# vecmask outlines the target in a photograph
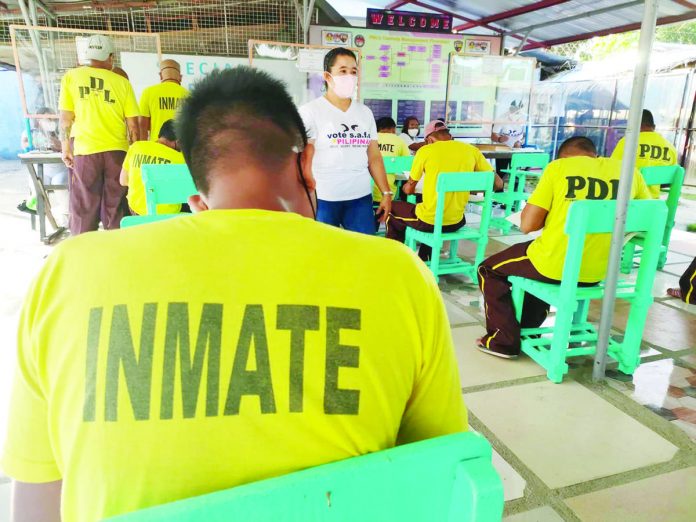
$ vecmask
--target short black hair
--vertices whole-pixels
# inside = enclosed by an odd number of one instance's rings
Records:
[[[245,66],[238,66],[230,69],[214,70],[194,84],[190,94],[184,101],[176,119],[176,132],[180,146],[197,188],[202,194],[207,194],[210,187],[209,172],[214,162],[224,156],[227,161],[237,152],[239,162],[253,162],[269,173],[278,171],[291,154],[301,151],[307,143],[307,136],[301,117],[283,82],[262,71]]]
[[[357,58],[354,52],[348,49],[341,47],[336,47],[327,52],[324,58],[324,71],[329,73],[331,68],[335,63],[339,56],[347,56],[351,57],[357,61]]]
[[[596,155],[597,151],[595,144],[592,140],[584,136],[574,136],[567,139],[563,142],[559,148],[558,153],[559,157],[567,148],[572,148]]]
[[[641,126],[655,128],[655,123],[653,115],[651,111],[645,109],[642,111]]]
[[[175,127],[175,123],[173,119],[169,119],[163,123],[159,131],[158,137],[166,139],[170,141],[176,141],[177,139],[176,131]]]
[[[376,126],[378,132],[382,130],[396,128],[396,122],[390,117],[383,117],[376,120]]]
[[[409,123],[414,120],[417,122],[420,120],[414,116],[408,116],[404,121],[402,129],[402,133],[407,134]]]

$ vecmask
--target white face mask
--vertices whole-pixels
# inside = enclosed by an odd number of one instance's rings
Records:
[[[340,98],[346,99],[347,98],[351,98],[355,89],[357,82],[357,76],[353,75],[346,75],[334,76],[329,74],[333,81],[333,89],[336,95]]]
[[[419,131],[418,127],[414,129],[408,129],[407,131],[408,135],[412,138],[414,138],[418,135]]]

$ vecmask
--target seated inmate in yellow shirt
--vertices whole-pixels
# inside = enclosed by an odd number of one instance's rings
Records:
[[[416,154],[410,175],[411,180],[418,181],[424,174],[423,202],[418,204],[415,211],[418,218],[423,222],[434,225],[437,205],[437,194],[436,190],[438,174],[442,172],[461,172],[492,171],[493,169],[478,148],[468,144],[452,140],[434,142],[419,149]],[[445,207],[443,217],[443,225],[449,225],[459,223],[462,219],[469,196],[468,192],[460,193],[446,193],[445,198]]]
[[[542,234],[529,245],[527,254],[535,269],[544,276],[561,281],[567,246],[567,236],[565,232],[566,219],[569,207],[575,201],[616,199],[620,175],[621,163],[612,159],[577,156],[553,161],[547,166],[528,202],[548,211]],[[598,234],[588,236],[585,244],[579,281],[589,283],[601,281],[605,277],[610,245],[610,234]],[[631,197],[635,199],[651,199],[650,193],[640,173],[637,170],[634,174]]]
[[[129,208],[138,215],[147,215],[145,188],[142,177],[142,166],[149,164],[185,164],[184,157],[180,152],[161,143],[148,141],[137,141],[129,149],[122,167],[128,174],[128,191],[127,196]],[[157,214],[167,214],[176,213],[181,210],[181,205],[174,204],[157,205]]]
[[[213,210],[150,225],[79,236],[56,246],[31,288],[20,318],[18,362],[7,441],[1,465],[4,472],[22,482],[47,482],[62,479],[62,519],[66,522],[86,522],[282,474],[414,441],[468,429],[446,312],[432,274],[401,243],[347,232],[293,214],[254,210]],[[384,309],[402,327],[386,329]],[[383,267],[389,266],[393,277],[383,278]],[[283,253],[282,268],[278,263],[278,251]]]
[[[62,77],[59,106],[59,110],[75,112],[75,121],[72,127],[72,137],[74,137],[74,155],[86,155],[118,150],[128,151],[127,129],[125,119],[138,116],[138,106],[132,86],[128,80],[109,70],[86,66],[70,70]]]

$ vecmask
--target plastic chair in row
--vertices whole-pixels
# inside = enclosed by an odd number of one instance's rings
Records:
[[[233,520],[261,522],[324,522],[376,522],[398,520],[413,522],[447,521],[454,522],[501,521],[503,509],[502,483],[491,462],[491,446],[482,436],[470,432],[448,435],[340,461],[206,495],[159,506],[112,518],[112,522],[205,522],[220,522]]]
[[[183,164],[159,164],[155,165],[142,165],[142,176],[146,194],[146,204],[148,216],[157,214],[157,206],[163,204],[179,204],[188,202],[188,196],[198,194],[187,165]]]
[[[432,259],[427,264],[439,282],[439,275],[463,273],[476,282],[478,265],[483,261],[488,240],[488,230],[491,216],[494,173],[490,172],[450,173],[439,173],[436,184],[437,200],[435,222],[433,232],[422,232],[409,227],[406,231],[405,245],[416,251],[419,243],[425,244],[431,247],[433,251]],[[464,226],[455,232],[447,233],[442,232],[444,209],[448,194],[457,192],[482,192],[484,196],[482,207],[481,220],[478,228]],[[465,261],[458,256],[458,244],[460,240],[467,240],[477,243],[475,258],[472,262]],[[445,241],[450,241],[450,258],[441,259],[439,253]]]
[[[516,276],[509,277],[517,319],[521,319],[525,293],[529,293],[557,308],[554,326],[535,328],[523,328],[521,334],[521,350],[547,370],[548,379],[558,383],[568,371],[567,358],[595,354],[598,330],[587,319],[590,300],[604,298],[604,285],[578,287],[586,235],[612,233],[616,201],[577,201],[570,206],[565,227],[568,242],[561,283],[551,284]],[[652,291],[667,214],[667,207],[663,201],[649,200],[634,200],[629,203],[625,232],[639,232],[643,234],[643,250],[642,259],[635,283],[620,281],[616,297],[630,302],[630,311],[622,340],[610,338],[609,355],[619,363],[619,370],[626,374],[633,374],[640,362],[640,346],[647,313],[653,301]]]
[[[402,175],[406,172],[410,172],[414,160],[414,156],[401,156],[399,157],[384,157],[383,159],[386,173],[390,182],[391,183],[395,181],[396,177]],[[394,199],[398,199],[399,197],[402,183],[396,183],[397,189]]]
[[[120,228],[124,228],[167,220],[173,218],[188,215],[188,213],[175,213],[173,214],[161,214],[138,216],[126,216],[121,219]]]
[[[668,193],[666,201],[667,209],[667,218],[661,243],[658,264],[659,269],[663,268],[666,263],[671,234],[675,224],[675,218],[684,180],[685,173],[684,168],[678,165],[664,166],[646,167],[640,170],[647,185],[669,185]],[[624,246],[622,257],[621,272],[625,274],[630,273],[636,260],[640,260],[644,246],[644,237],[639,234],[630,239]]]

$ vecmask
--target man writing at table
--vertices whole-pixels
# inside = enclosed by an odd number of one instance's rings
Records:
[[[538,327],[544,322],[550,306],[531,294],[525,294],[521,323],[517,321],[511,295],[509,276],[520,276],[548,283],[559,284],[562,276],[568,239],[564,233],[567,213],[572,202],[590,199],[616,199],[621,162],[606,158],[598,158],[594,143],[586,137],[572,137],[565,141],[559,149],[559,159],[549,164],[546,168],[522,213],[520,229],[524,234],[543,229],[541,236],[533,240],[515,245],[483,261],[478,269],[479,285],[484,298],[487,334],[477,340],[477,348],[486,353],[503,358],[516,358],[520,352],[520,327]],[[611,234],[594,234],[587,237],[579,279],[581,285],[594,285],[605,277]],[[640,173],[636,171],[633,180],[632,197],[636,199],[652,199]]]
[[[474,146],[454,140],[443,121],[433,120],[425,128],[425,146],[419,149],[415,156],[409,180],[404,184],[403,192],[410,195],[414,193],[419,180],[424,176],[423,203],[415,204],[399,201],[392,202],[392,210],[386,221],[386,237],[404,242],[407,227],[431,233],[434,229],[437,201],[437,179],[440,172],[461,172],[492,171],[493,169],[480,151]],[[458,231],[465,224],[464,211],[469,198],[469,192],[446,194],[442,231],[446,233]],[[429,260],[432,254],[431,246],[420,244],[419,257],[424,260]],[[501,189],[504,183],[496,174],[495,179],[495,189]]]

